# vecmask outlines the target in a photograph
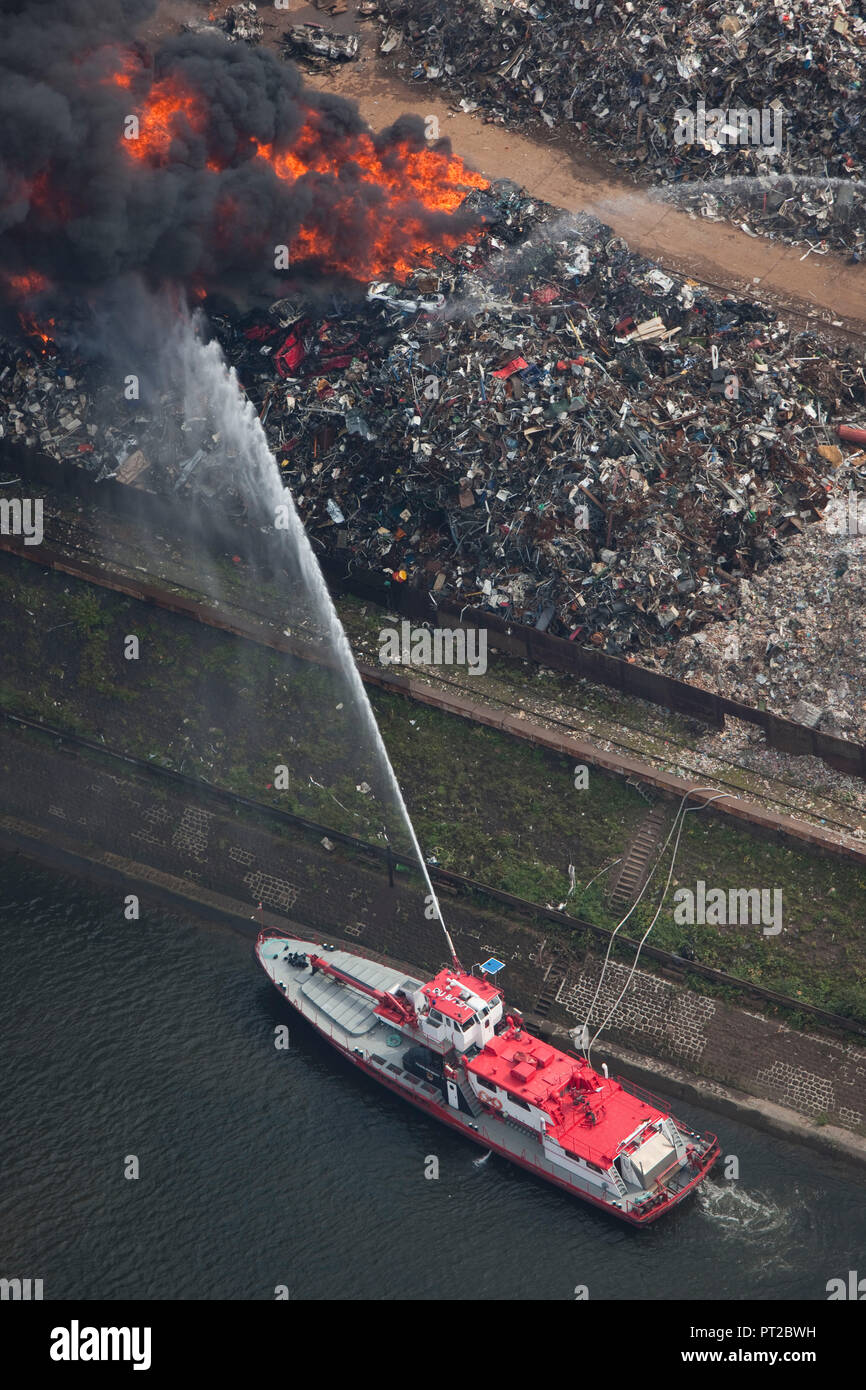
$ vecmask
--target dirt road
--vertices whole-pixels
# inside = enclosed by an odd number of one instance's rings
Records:
[[[264,46],[282,55],[282,35],[290,24],[313,22],[336,31],[357,33],[361,43],[358,61],[333,64],[321,73],[304,73],[309,85],[353,98],[372,129],[381,129],[406,112],[438,117],[441,133],[449,137],[456,153],[491,178],[509,178],[525,186],[533,195],[572,212],[586,211],[599,217],[638,252],[721,291],[753,295],[778,309],[859,337],[866,335],[866,266],[847,264],[840,256],[814,254],[767,238],[750,236],[731,224],[695,217],[658,201],[626,180],[593,151],[585,151],[559,131],[544,139],[485,124],[478,116],[452,109],[451,101],[430,84],[410,83],[377,51],[381,31],[376,23],[356,21],[352,0],[346,14],[331,17],[312,7],[308,0],[289,0],[278,8],[262,7],[265,26]],[[163,0],[143,36],[153,40],[176,32],[183,22],[203,17],[199,0]]]
[[[533,195],[573,212],[590,212],[611,226],[632,248],[666,266],[725,291],[748,293],[826,324],[834,322],[861,336],[866,330],[866,267],[751,235],[730,224],[695,217],[660,202],[602,168],[596,158],[583,158],[557,138],[543,140],[484,123],[477,116],[457,111],[429,85],[409,84],[373,57],[307,78],[310,84],[353,97],[370,126],[381,129],[405,111],[439,118],[441,133],[451,139],[455,152],[491,178],[508,177],[525,186]]]

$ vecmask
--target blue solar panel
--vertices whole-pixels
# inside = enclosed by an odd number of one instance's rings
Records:
[[[485,973],[492,975],[497,973],[504,968],[506,964],[494,958],[490,958],[487,962],[483,963],[480,968]]]

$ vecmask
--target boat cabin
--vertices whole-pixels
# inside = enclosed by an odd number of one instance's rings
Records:
[[[418,1017],[418,1031],[440,1051],[446,1051],[453,1047],[458,1052],[464,1052],[473,1047],[480,1049],[493,1037],[496,1026],[503,1019],[503,1007],[500,992],[486,980],[445,968],[415,992],[413,1001]]]

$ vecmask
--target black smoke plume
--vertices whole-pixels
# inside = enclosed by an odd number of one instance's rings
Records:
[[[273,268],[274,245],[291,244],[300,229],[328,228],[340,258],[350,263],[368,235],[365,208],[385,195],[353,173],[351,163],[337,172],[287,184],[257,152],[258,143],[289,151],[310,119],[322,150],[338,149],[367,128],[353,102],[306,88],[297,69],[266,50],[210,36],[185,34],[166,40],[153,52],[135,39],[155,8],[151,0],[0,0],[0,304],[19,311],[23,300],[36,312],[136,274],[152,287],[193,282],[205,290],[218,288],[243,297],[284,292],[285,282]],[[130,158],[123,141],[124,120],[146,102],[154,84],[175,79],[202,99],[205,123],[179,119],[172,142],[158,161]],[[372,138],[385,159],[400,159],[399,141],[414,149],[426,148],[421,121],[410,116]],[[431,233],[464,231],[473,221],[467,214],[432,214],[414,204],[410,211]]]

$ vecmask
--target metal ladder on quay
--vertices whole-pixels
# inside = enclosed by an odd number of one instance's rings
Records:
[[[639,827],[623,858],[620,870],[610,891],[609,904],[614,910],[626,910],[632,906],[648,878],[651,864],[662,845],[668,820],[668,808],[665,802],[659,801]]]

